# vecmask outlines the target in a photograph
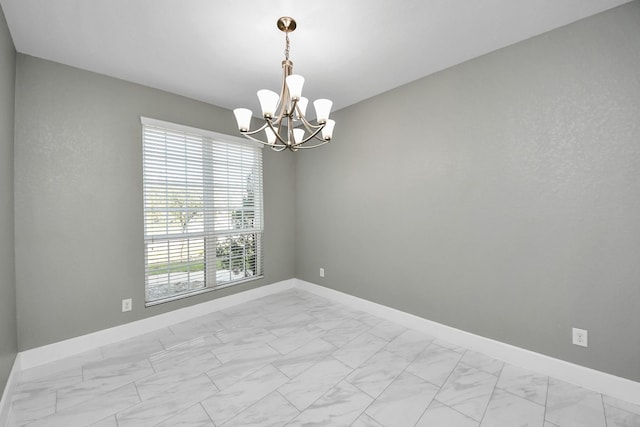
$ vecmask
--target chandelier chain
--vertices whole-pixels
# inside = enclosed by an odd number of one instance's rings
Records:
[[[289,60],[290,46],[290,42],[288,34],[288,33],[289,32],[285,33],[286,39],[285,57],[286,60]]]

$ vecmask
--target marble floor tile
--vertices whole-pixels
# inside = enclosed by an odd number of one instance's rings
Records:
[[[271,365],[267,366],[252,374],[228,388],[203,401],[202,405],[215,424],[219,425],[231,419],[281,386],[290,379]]]
[[[606,427],[602,397],[599,393],[593,392],[565,382],[550,377],[548,387],[547,408],[545,417],[549,422],[564,427]]]
[[[267,312],[261,304],[253,304],[253,302],[241,304],[242,307],[233,307],[222,310],[226,316],[226,317],[216,320],[224,329],[243,328],[261,328],[272,325],[272,322],[264,317]]]
[[[197,337],[207,335],[223,328],[217,320],[207,319],[205,320],[201,317],[197,317],[183,322],[172,325],[169,328],[175,336],[188,339],[197,338]]]
[[[264,398],[224,424],[224,427],[278,427],[283,426],[299,414],[298,410],[280,394],[276,391],[271,393]]]
[[[149,358],[153,368],[156,373],[167,371],[172,371],[178,369],[188,369],[190,368],[199,369],[204,362],[205,366],[202,370],[205,371],[215,366],[206,367],[210,364],[216,364],[220,363],[211,350],[213,345],[218,344],[214,341],[211,341],[205,338],[200,339],[193,339],[171,349],[156,355]]]
[[[217,312],[212,312],[198,317],[198,320],[202,323],[209,326],[210,329],[215,332],[217,330],[223,328],[223,327],[219,321],[227,318],[227,315],[220,311],[215,311]]]
[[[352,372],[346,379],[350,383],[366,393],[373,398],[377,398],[394,380],[407,366],[409,362],[403,357],[386,350],[381,350]]]
[[[58,427],[81,426],[87,426],[102,420],[116,413],[121,410],[128,408],[136,404],[140,401],[135,386],[131,383],[120,388],[94,398],[81,404],[59,411],[54,414],[40,419],[29,424],[29,427]]]
[[[216,427],[202,406],[198,403],[182,411],[170,418],[160,423],[155,427]]]
[[[37,393],[24,393],[21,395],[15,395],[11,405],[11,424],[16,425],[22,425],[53,414],[56,412],[56,391],[46,391]]]
[[[545,407],[523,398],[502,390],[496,389],[492,396],[481,424],[481,427],[543,427],[545,410]]]
[[[230,342],[217,344],[212,344],[210,348],[212,353],[223,363],[236,357],[238,353],[246,352],[250,352],[257,348],[264,347],[268,342],[268,340],[254,340],[250,338],[245,339],[239,339]]]
[[[371,327],[375,327],[384,320],[382,318],[363,311],[353,310],[351,316],[353,318]]]
[[[468,350],[466,348],[462,347],[445,340],[436,338],[432,343],[449,349],[460,353],[464,353]]]
[[[603,401],[605,406],[611,406],[616,408],[621,409],[634,414],[640,415],[640,405],[637,405],[614,398],[609,396],[603,395]]]
[[[276,313],[266,317],[274,324],[265,327],[264,329],[277,337],[283,337],[290,333],[304,328],[312,324],[317,326],[315,322],[315,318],[306,313],[296,313],[292,314],[284,313]]]
[[[387,342],[383,339],[368,333],[365,333],[358,336],[351,341],[340,348],[333,353],[333,357],[339,360],[352,368],[356,368],[387,344]]]
[[[281,354],[285,355],[301,347],[311,341],[322,336],[325,332],[323,329],[319,328],[312,324],[295,330],[274,340],[269,341],[269,345]]]
[[[607,396],[603,396],[603,398],[607,427],[640,427],[640,405],[636,405],[617,399]]]
[[[407,328],[392,322],[386,320],[379,323],[368,331],[371,334],[387,341],[391,341],[392,340],[402,333],[407,330]]]
[[[312,426],[348,426],[357,419],[373,400],[372,398],[347,382],[343,380],[319,399],[287,425],[291,427]]]
[[[396,378],[367,409],[365,413],[384,426],[405,427],[413,427],[420,418],[438,391],[439,388],[412,374],[405,372]]]
[[[617,407],[605,405],[605,411],[606,423],[607,427],[640,427],[640,416],[639,414],[626,411]]]
[[[463,355],[460,353],[438,345],[434,342],[427,347],[423,352],[419,354],[413,362],[408,366],[407,371],[424,379],[440,387],[449,377],[459,362]]]
[[[36,394],[45,392],[56,391],[61,388],[81,382],[83,379],[82,367],[77,367],[67,370],[55,372],[50,375],[44,375],[34,379],[26,380],[22,379],[16,388],[16,392],[22,397],[27,396],[31,397]]]
[[[347,319],[326,332],[321,338],[339,348],[343,346],[370,329],[372,327],[354,319]]]
[[[278,360],[280,354],[268,345],[262,345],[247,351],[241,351],[234,353],[234,357],[228,360],[224,357],[223,363],[206,372],[220,390],[226,389],[240,380],[257,371],[274,361]]]
[[[479,422],[441,403],[434,401],[426,411],[415,426],[416,427],[479,427]]]
[[[135,382],[141,400],[145,401],[161,394],[167,390],[173,388],[176,384],[180,384],[194,380],[204,374],[203,369],[208,366],[219,365],[219,363],[212,354],[214,362],[204,359],[199,359],[204,361],[202,366],[195,369],[192,365],[182,369],[178,368],[171,370],[165,370],[141,379]]]
[[[350,427],[385,427],[374,419],[365,413],[364,413],[359,417],[352,423]]]
[[[498,380],[497,387],[541,405],[545,404],[547,396],[548,377],[536,373],[507,363],[502,370]]]
[[[131,361],[129,358],[118,358],[116,359],[108,359],[97,362],[93,362],[85,366],[84,371],[85,380],[65,387],[59,388],[57,392],[57,410],[59,411],[71,407],[107,392],[116,389],[140,379],[155,374],[148,359]]]
[[[303,410],[333,387],[348,375],[353,369],[335,359],[329,358],[319,362],[282,386],[278,390],[281,394],[299,410]]]
[[[175,335],[169,328],[162,328],[162,329],[136,337],[101,347],[104,359],[119,357],[136,357],[140,359],[147,358],[152,355],[166,350],[159,339]]]
[[[495,359],[481,353],[476,352],[469,349],[464,355],[461,361],[467,365],[496,376],[499,376],[504,365],[504,362]]]
[[[136,427],[153,426],[174,416],[186,409],[216,393],[217,389],[206,375],[203,374],[178,384],[173,387],[138,404],[121,411],[116,414],[118,425],[120,427]]]
[[[102,350],[99,348],[73,356],[57,360],[49,363],[24,370],[20,372],[20,378],[22,382],[27,382],[41,379],[44,377],[52,377],[59,373],[68,372],[81,372],[81,368],[83,364],[96,361],[103,359]]]
[[[437,400],[477,421],[481,421],[483,415],[486,409],[498,378],[495,376],[460,363],[455,369],[447,381],[442,387],[436,397]]]
[[[112,415],[97,422],[90,425],[90,427],[118,427],[117,422],[115,415]]]
[[[262,342],[261,343],[272,341],[278,337],[270,333],[265,328],[244,327],[233,327],[235,328],[223,329],[215,332],[215,336],[223,343],[233,344],[238,343]],[[224,349],[226,346],[216,346],[217,349]]]
[[[336,350],[336,347],[320,337],[287,354],[272,363],[273,365],[290,378],[294,378],[318,362],[324,359]]]
[[[384,349],[399,355],[409,362],[413,362],[416,357],[430,344],[433,338],[424,334],[411,330],[406,330],[399,335],[386,345]]]
[[[176,334],[166,337],[160,338],[160,342],[166,350],[172,350],[178,347],[182,347],[183,345],[191,343],[191,344],[200,343],[204,344],[206,342],[221,342],[215,337],[215,333],[210,331],[211,332],[202,333],[193,331],[190,333],[180,334]]]
[[[514,366],[483,355],[299,289],[291,289],[166,327],[150,333],[21,372],[11,397],[8,427],[117,427],[154,425],[159,427],[310,426],[392,427],[487,427],[491,426],[582,427],[640,427],[640,407]]]
[[[325,331],[330,331],[334,329],[344,322],[348,318],[344,316],[337,316],[333,318],[320,319],[316,319],[313,324],[317,327]]]

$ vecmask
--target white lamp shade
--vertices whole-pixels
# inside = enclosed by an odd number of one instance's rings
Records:
[[[324,140],[328,140],[332,139],[333,129],[334,131],[335,121],[330,119],[328,120],[327,120],[325,125],[322,130],[322,137]]]
[[[294,139],[296,143],[297,143],[303,140],[305,132],[304,129],[297,128],[293,130],[294,135]]]
[[[325,99],[319,99],[314,101],[314,105],[316,112],[317,123],[323,123],[328,120],[332,105],[332,101]]]
[[[301,97],[299,100],[297,106],[298,104],[299,111],[302,116],[306,116],[306,111],[308,103],[308,98],[304,97]]]
[[[264,89],[258,91],[257,94],[261,106],[263,117],[273,117],[277,107],[279,99],[279,95],[271,90]]]
[[[265,130],[267,141],[270,144],[275,144],[276,138],[276,136],[274,132],[268,127],[266,127]]]
[[[290,97],[293,99],[298,100],[300,99],[304,83],[304,77],[294,74],[286,77],[286,83],[289,90]]]
[[[252,111],[248,109],[244,108],[238,108],[233,110],[235,116],[238,124],[238,129],[242,132],[247,132],[250,128],[250,124],[252,115]]]

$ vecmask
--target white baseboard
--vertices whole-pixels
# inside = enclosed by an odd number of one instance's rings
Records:
[[[22,368],[21,365],[21,358],[20,354],[17,354],[15,359],[0,401],[0,426],[4,426],[8,425],[11,406],[11,398],[14,394],[15,388],[18,382],[19,374]]]
[[[19,354],[21,361],[21,369],[25,370],[31,368],[89,351],[103,346],[150,332],[178,323],[272,294],[293,288],[295,284],[294,278],[253,289],[154,316],[103,330],[24,351]]]
[[[415,330],[447,341],[459,346],[476,351],[517,366],[549,376],[632,403],[640,405],[640,383],[541,354],[467,332],[432,321],[376,303],[295,278],[295,287],[389,320]]]

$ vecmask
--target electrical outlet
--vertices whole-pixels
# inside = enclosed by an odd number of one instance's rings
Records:
[[[319,271],[319,275],[320,277],[324,277],[325,275],[325,273],[324,268],[320,268]]]
[[[580,329],[574,328],[572,330],[572,344],[584,347],[588,347],[588,332],[589,331]]]
[[[132,310],[132,299],[128,298],[130,299],[123,299],[122,302],[122,312],[127,312]]]

